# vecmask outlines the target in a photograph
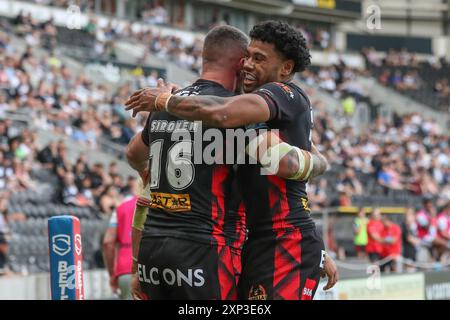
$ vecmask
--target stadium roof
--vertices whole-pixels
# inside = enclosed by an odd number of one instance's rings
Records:
[[[362,14],[361,1],[355,0],[328,0],[324,1],[310,0],[195,0],[200,2],[217,4],[228,7],[266,15],[285,17],[312,21],[337,22],[359,19]]]

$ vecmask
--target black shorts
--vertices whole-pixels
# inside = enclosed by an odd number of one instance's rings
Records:
[[[324,242],[315,228],[314,230],[302,232],[298,231],[290,232],[277,238],[263,237],[253,238],[250,234],[248,240],[244,245],[242,256],[242,272],[239,283],[239,299],[260,300],[312,300],[317,289],[323,265]]]
[[[229,246],[208,245],[181,239],[166,237],[142,238],[138,260],[138,272],[141,288],[148,299],[155,300],[231,300],[237,299],[237,281],[236,270],[240,270],[240,266],[236,266],[236,259]]]

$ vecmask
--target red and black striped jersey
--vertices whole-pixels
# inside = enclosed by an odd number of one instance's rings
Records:
[[[230,164],[215,164],[207,163],[202,155],[211,143],[202,137],[209,128],[200,123],[184,120],[165,112],[154,112],[150,115],[142,134],[143,141],[150,147],[150,207],[142,237],[149,237],[167,236],[186,239],[209,244],[234,246],[238,248],[242,246],[245,235],[245,217],[240,209],[240,196],[236,188],[236,170]],[[216,82],[200,79],[190,86],[177,91],[175,95],[185,96],[198,95],[210,95],[227,97],[235,95]]]
[[[247,215],[247,227],[249,231],[249,238],[251,233],[260,233],[280,235],[289,230],[298,229],[303,230],[315,228],[314,222],[310,216],[310,212],[306,190],[306,183],[297,181],[283,179],[273,175],[262,175],[260,165],[245,165],[239,167],[238,173]],[[278,129],[281,140],[305,150],[311,150],[311,131],[313,126],[312,109],[310,102],[305,92],[299,87],[293,83],[268,83],[257,89],[254,93],[264,98],[270,108],[270,120],[263,124],[258,125],[259,128]]]

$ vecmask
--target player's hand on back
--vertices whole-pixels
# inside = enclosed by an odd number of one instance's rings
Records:
[[[157,96],[162,93],[171,93],[179,88],[174,84],[169,83],[165,83],[162,79],[159,79],[156,88],[144,88],[137,91],[132,94],[125,103],[125,110],[132,110],[132,117],[134,117],[140,112],[148,112],[157,111],[155,103]]]
[[[125,103],[125,110],[132,110],[132,117],[134,117],[140,112],[150,112],[155,111],[155,102],[156,98],[160,93],[165,92],[160,88],[143,88],[133,93],[128,99]]]
[[[322,278],[327,277],[328,277],[328,281],[326,285],[323,288],[323,290],[327,290],[332,288],[338,281],[339,279],[339,275],[337,267],[333,259],[327,255],[324,263],[324,267],[322,271]]]
[[[157,82],[157,88],[160,88],[166,91],[163,92],[170,92],[172,93],[180,89],[181,88],[177,85],[173,83],[167,82],[167,83],[161,78],[159,78]]]

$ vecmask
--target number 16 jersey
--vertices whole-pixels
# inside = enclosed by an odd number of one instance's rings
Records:
[[[154,112],[150,115],[142,134],[143,142],[150,147],[150,187],[151,191],[148,215],[142,237],[172,237],[221,246],[226,245],[240,249],[245,239],[245,215],[236,186],[236,174],[232,165],[206,163],[203,154],[207,155],[212,154],[216,160],[220,156],[225,164],[225,142],[215,152],[206,152],[205,148],[213,142],[202,138],[205,131],[211,129],[198,123],[184,120],[165,112]],[[200,95],[210,95],[227,97],[235,95],[216,82],[200,79],[190,86],[177,91],[175,95],[185,96]],[[221,129],[223,140],[225,141],[225,135]]]

